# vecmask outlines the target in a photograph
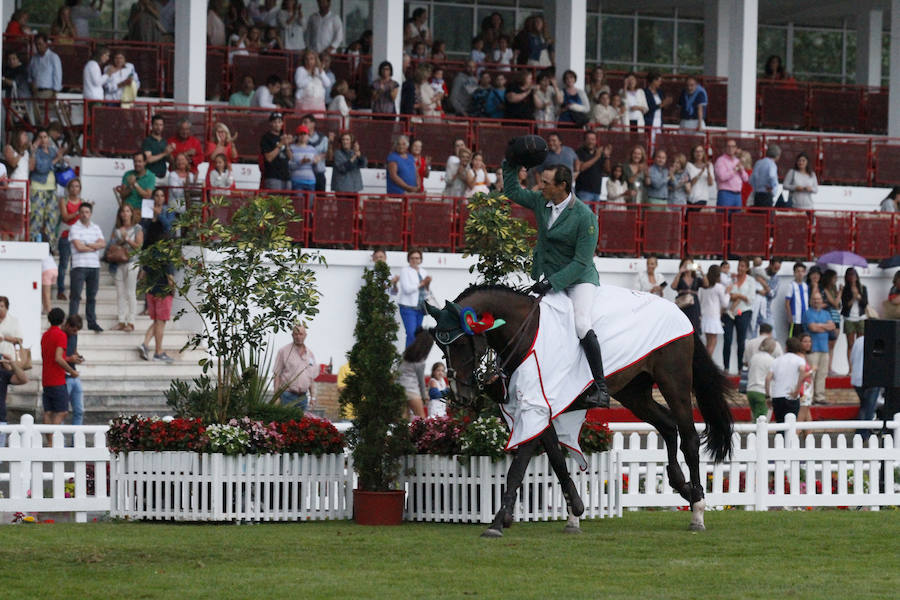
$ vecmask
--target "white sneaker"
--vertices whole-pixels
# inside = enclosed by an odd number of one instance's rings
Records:
[[[149,349],[146,345],[142,343],[138,347],[142,359],[146,361],[150,361],[150,354]]]

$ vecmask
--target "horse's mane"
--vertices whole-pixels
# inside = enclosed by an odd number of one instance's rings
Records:
[[[464,290],[454,301],[458,303],[469,296],[475,293],[484,291],[489,292],[503,292],[533,299],[528,293],[529,287],[513,287],[500,284],[473,284]]]

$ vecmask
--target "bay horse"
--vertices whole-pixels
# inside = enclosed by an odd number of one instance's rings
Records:
[[[699,469],[700,437],[695,429],[691,399],[692,389],[706,426],[702,438],[715,462],[726,461],[732,450],[733,419],[725,397],[732,385],[711,359],[696,331],[656,349],[637,362],[607,376],[607,385],[612,396],[639,418],[655,427],[665,442],[668,455],[667,475],[670,484],[691,506],[690,530],[704,530],[704,488]],[[515,289],[499,285],[470,286],[442,310],[429,306],[428,311],[439,323],[432,332],[445,356],[453,394],[460,403],[472,402],[480,392],[489,392],[498,401],[505,400],[495,384],[486,380],[498,363],[503,376],[510,376],[526,357],[538,331],[540,298]],[[549,451],[555,445],[557,456],[561,455],[553,427],[548,427],[540,436],[520,445],[509,470],[501,507],[484,536],[498,538],[511,523],[515,497],[531,457],[539,444]],[[489,313],[496,319],[506,321],[504,326],[473,334],[448,325],[459,321],[460,307],[472,308],[477,315]],[[564,491],[571,515],[580,515],[581,501],[564,480],[568,475],[563,461],[561,473],[551,454],[551,462]],[[686,481],[677,459],[678,436],[691,480]],[[653,384],[658,386],[668,406],[652,400]],[[491,349],[497,355],[493,369],[488,363]]]

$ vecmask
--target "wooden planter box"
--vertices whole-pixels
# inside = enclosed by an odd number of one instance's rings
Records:
[[[406,520],[456,522],[490,523],[499,508],[508,470],[512,457],[508,455],[495,463],[488,457],[471,457],[464,466],[454,457],[427,455],[406,456],[401,482],[407,491]],[[582,473],[571,459],[568,466],[585,506],[584,518],[600,518],[620,516],[621,477],[609,475],[620,472],[615,453],[604,452],[587,456],[588,469]],[[533,458],[526,473],[516,505],[514,519],[519,521],[562,520],[567,519],[567,508],[555,475],[549,465],[545,454]]]
[[[191,452],[131,452],[111,455],[110,478],[111,516],[120,518],[191,521],[278,521],[347,519],[351,517],[354,479],[351,460],[342,454],[317,456],[294,454],[246,455],[202,454]]]

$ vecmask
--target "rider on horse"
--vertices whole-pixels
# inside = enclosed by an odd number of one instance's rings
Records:
[[[503,191],[510,200],[533,211],[536,217],[538,233],[533,256],[532,276],[536,281],[531,290],[541,295],[551,291],[564,291],[573,303],[576,333],[587,358],[596,388],[596,404],[601,407],[609,407],[610,398],[604,376],[600,346],[592,325],[592,310],[595,294],[594,286],[600,286],[599,277],[593,259],[598,240],[598,219],[591,209],[574,195],[572,172],[567,166],[559,165],[544,169],[541,175],[541,192],[529,191],[519,186],[518,168],[535,166],[546,152],[546,144],[535,135],[511,140],[503,166]]]

